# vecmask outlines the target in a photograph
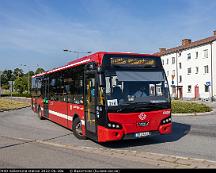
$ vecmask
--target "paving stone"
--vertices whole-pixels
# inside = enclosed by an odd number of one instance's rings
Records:
[[[165,156],[160,159],[160,160],[169,162],[173,162],[177,161],[178,158],[169,156]]]
[[[137,153],[136,156],[150,159],[155,160],[159,160],[165,156],[163,156],[149,153]]]
[[[174,167],[175,168],[183,168],[181,169],[186,168],[188,168],[189,170],[189,168],[193,169],[193,167],[185,165],[179,164]]]
[[[208,168],[214,168],[215,170],[216,166],[216,165],[208,165],[207,169]]]
[[[191,161],[190,163],[189,159],[177,159],[176,163],[177,163],[185,165],[191,165]]]

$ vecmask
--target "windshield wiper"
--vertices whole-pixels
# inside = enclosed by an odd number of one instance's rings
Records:
[[[115,111],[120,112],[122,111],[134,109],[134,110],[143,109],[145,110],[151,108],[158,108],[160,109],[166,107],[165,105],[157,104],[158,103],[153,103],[145,101],[146,102],[127,102],[119,105],[122,106],[124,106],[120,108]]]
[[[116,111],[119,112],[129,109],[129,110],[133,109],[140,108],[140,106],[148,105],[150,103],[148,102],[128,102],[121,104],[121,106],[125,106],[121,108]]]
[[[120,112],[129,108],[127,107],[131,104],[127,103],[123,103],[125,104],[121,104],[121,106],[126,106],[122,108],[122,107],[118,109],[117,108],[117,112]]]

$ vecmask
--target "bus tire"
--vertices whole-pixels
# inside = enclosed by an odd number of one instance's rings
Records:
[[[80,119],[78,117],[73,120],[72,130],[75,137],[77,137],[77,138],[82,140],[86,139],[86,136],[83,136],[82,131],[82,127]]]
[[[42,115],[42,111],[40,107],[38,109],[38,116],[40,120],[44,120],[45,119]]]

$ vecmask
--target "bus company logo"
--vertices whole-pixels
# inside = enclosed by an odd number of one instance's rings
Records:
[[[140,120],[145,120],[147,116],[147,115],[142,112],[142,114],[141,112],[138,116]]]

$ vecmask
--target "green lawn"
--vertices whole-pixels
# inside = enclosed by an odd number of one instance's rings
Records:
[[[213,110],[208,106],[207,105],[194,102],[186,101],[179,101],[176,100],[172,101],[172,113],[196,113],[209,112]]]
[[[16,101],[12,100],[12,101],[8,99],[0,99],[0,111],[10,110],[24,107],[29,106],[30,106],[30,103]]]

